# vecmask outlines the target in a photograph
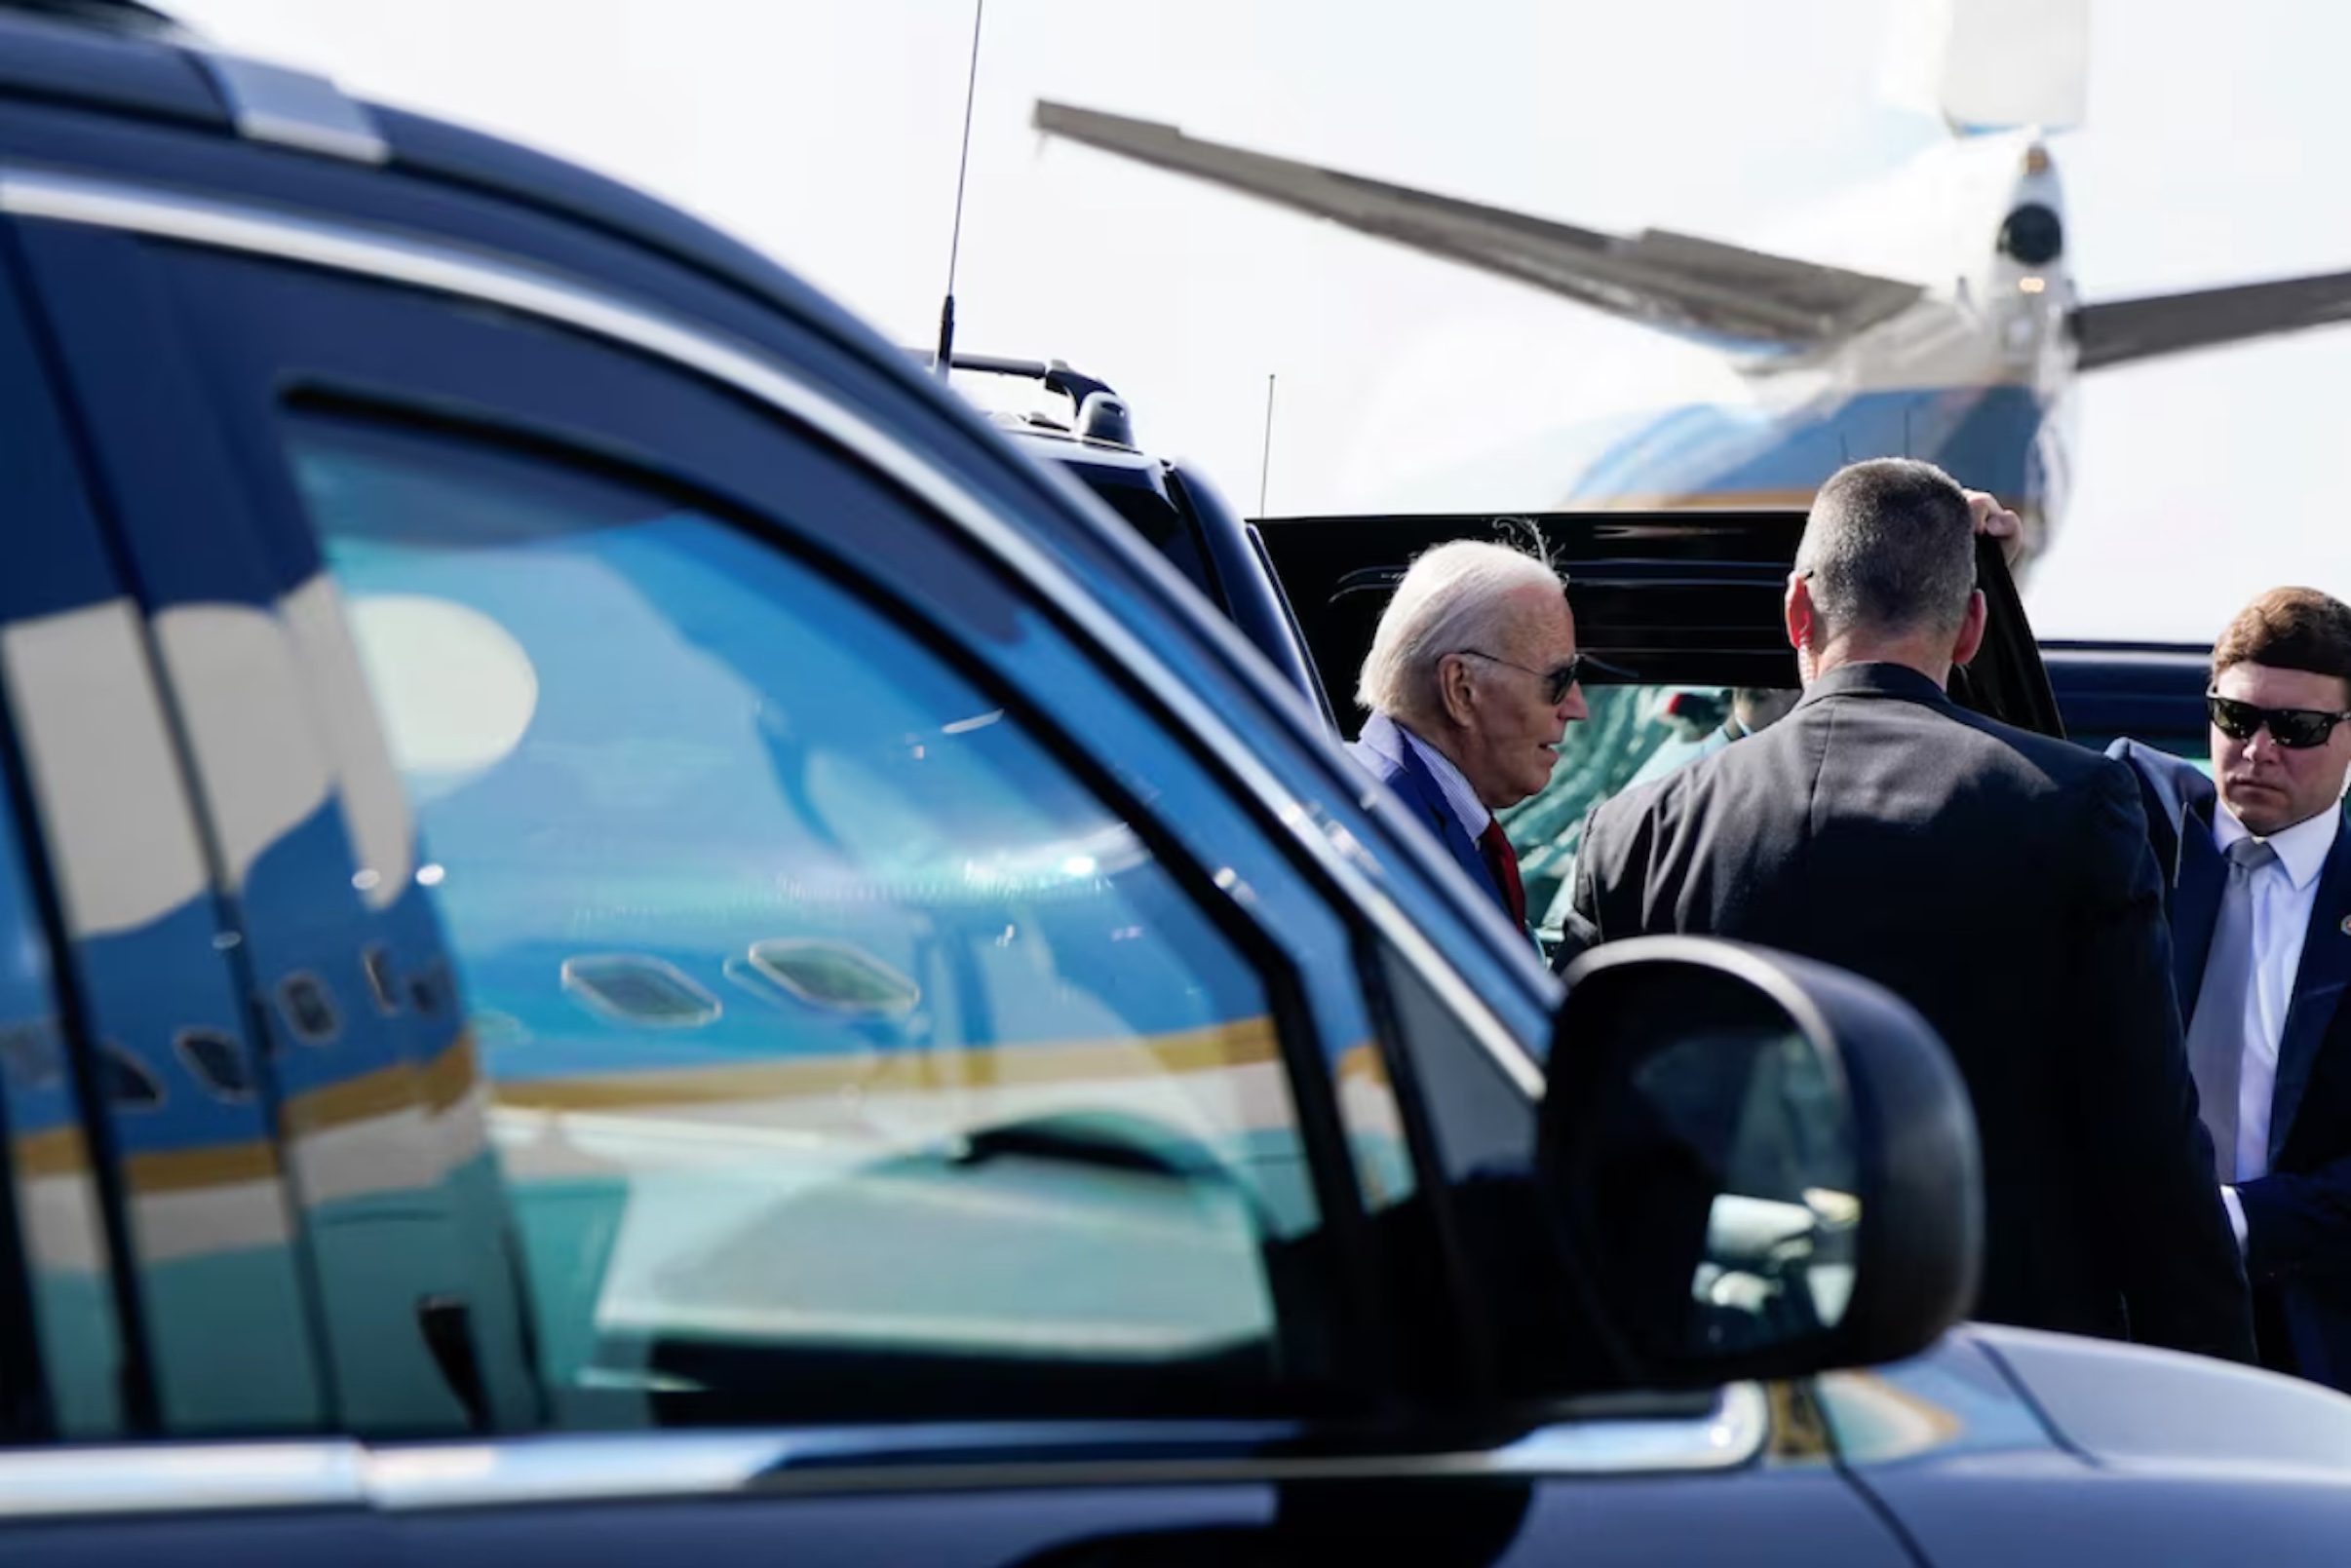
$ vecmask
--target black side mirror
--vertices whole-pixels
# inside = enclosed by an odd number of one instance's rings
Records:
[[[1537,1152],[1540,1181],[1606,1319],[1641,1381],[1652,1387],[1710,1386],[1731,1378],[1783,1377],[1901,1358],[1921,1350],[1969,1310],[1976,1292],[1983,1219],[1977,1137],[1968,1092],[1932,1027],[1890,991],[1840,970],[1764,949],[1684,937],[1615,942],[1584,954],[1565,974],[1568,994],[1557,1018]]]

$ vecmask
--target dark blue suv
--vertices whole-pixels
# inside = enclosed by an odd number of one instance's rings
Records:
[[[1568,991],[1336,748],[1296,688],[1134,531],[790,276],[663,207],[560,164],[205,47],[142,7],[87,0],[0,15],[0,1549],[11,1562],[1254,1564],[1668,1559],[2018,1565],[2093,1554],[2317,1561],[2347,1537],[2351,1402],[2279,1378],[2179,1357],[1962,1326],[1979,1243],[1973,1123],[1938,1043],[1883,992],[1798,962],[1700,941],[1632,942],[1587,959]]]

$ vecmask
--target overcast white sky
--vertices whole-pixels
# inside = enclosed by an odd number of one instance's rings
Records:
[[[1243,507],[1256,502],[1266,375],[1280,376],[1268,503],[1274,513],[1347,508],[1506,403],[1524,411],[1638,386],[1680,350],[1557,299],[1035,136],[1027,113],[1037,96],[1176,122],[1195,133],[1600,228],[1666,226],[1736,241],[1792,208],[1896,165],[1939,133],[1873,98],[1892,0],[987,0],[960,274],[959,348],[1067,360],[1118,385],[1148,446],[1191,456]],[[222,42],[331,73],[353,91],[517,137],[646,186],[767,249],[905,343],[930,342],[944,278],[972,8],[966,0],[163,0]],[[2339,91],[2351,11],[2330,0],[2094,0],[2089,124],[2057,141],[2084,291],[2091,299],[2351,266],[2351,95]],[[2029,598],[2043,633],[2206,637],[2253,591],[2297,580],[2351,597],[2349,327],[2100,376],[2085,385],[2077,497]]]

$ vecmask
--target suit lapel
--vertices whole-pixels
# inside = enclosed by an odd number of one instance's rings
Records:
[[[1455,860],[1507,912],[1508,904],[1478,847],[1445,804],[1444,790],[1414,748],[1401,733],[1393,736],[1393,754],[1398,762],[1400,779],[1408,784],[1407,799],[1432,824]]]
[[[2184,813],[2179,827],[2172,909],[2173,957],[2175,966],[2175,990],[2183,1026],[2193,1017],[2225,881],[2224,860],[2214,844],[2209,815],[2199,815],[2192,806]]]
[[[2351,822],[2339,826],[2321,875],[2281,1041],[2269,1133],[2269,1157],[2273,1165],[2279,1158],[2351,974]]]
[[[2128,764],[2137,779],[2147,822],[2149,843],[2161,873],[2171,938],[2176,997],[2183,1025],[2192,1018],[2225,879],[2224,860],[2213,844],[2212,824],[2217,799],[2216,786],[2200,769],[2188,761],[2127,739],[2117,743],[2107,754]]]

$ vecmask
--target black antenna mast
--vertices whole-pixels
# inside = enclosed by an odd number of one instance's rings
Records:
[[[942,308],[937,355],[934,368],[942,380],[947,378],[951,366],[954,331],[954,285],[959,247],[976,92],[976,82],[984,0],[975,0],[975,20],[967,82],[966,110],[958,171],[958,177],[946,288]]]

